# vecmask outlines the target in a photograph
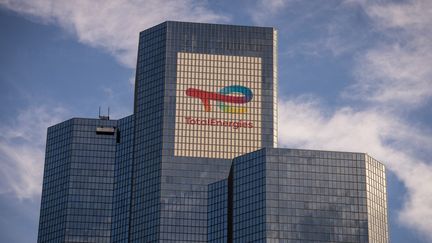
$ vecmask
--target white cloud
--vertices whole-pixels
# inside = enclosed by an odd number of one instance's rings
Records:
[[[421,158],[432,156],[432,134],[431,127],[416,127],[401,118],[403,114],[414,111],[428,103],[432,96],[432,37],[432,0],[419,0],[399,3],[368,1],[344,1],[352,6],[361,7],[371,19],[371,26],[381,36],[375,44],[357,57],[357,61],[353,69],[354,84],[343,91],[343,98],[353,98],[367,105],[361,109],[351,106],[343,106],[332,110],[320,106],[319,100],[294,98],[280,102],[280,142],[283,146],[316,149],[343,150],[366,152],[386,164],[387,168],[394,172],[406,187],[407,193],[402,210],[398,214],[401,223],[418,231],[432,240],[432,186],[432,163]]]
[[[9,9],[28,16],[35,17],[42,22],[57,24],[76,35],[79,41],[94,47],[102,48],[112,54],[122,63],[131,68],[135,68],[139,32],[147,28],[167,20],[176,20],[200,22],[222,22],[227,20],[227,17],[216,13],[206,8],[205,1],[187,0],[154,0],[136,1],[96,0],[88,1],[84,0],[68,1],[44,0],[0,0],[0,4]]]
[[[340,4],[344,1],[338,0],[329,0],[324,3],[318,0],[301,1],[295,0],[258,0],[249,10],[249,14],[254,23],[261,25],[266,25],[275,26],[279,31],[284,33],[279,35],[280,41],[288,42],[285,46],[281,46],[280,55],[292,57],[304,56],[312,58],[334,57],[336,58],[342,55],[352,55],[353,53],[363,49],[367,46],[370,36],[371,30],[364,27],[360,20],[364,17],[362,11],[357,11],[359,6],[352,4]]]
[[[264,24],[270,22],[275,16],[275,15],[280,13],[280,11],[287,7],[291,2],[295,1],[297,0],[258,0],[253,7],[249,9],[249,13],[253,21],[258,24]]]
[[[432,70],[429,68],[432,63],[432,47],[428,47],[430,44],[423,46],[413,43],[408,46],[402,46],[399,44],[393,44],[386,46],[377,47],[369,51],[358,60],[358,65],[356,70],[357,78],[356,84],[351,87],[349,93],[352,94],[354,89],[357,98],[365,99],[371,101],[381,102],[389,105],[403,103],[416,106],[421,105],[432,96]]]
[[[379,26],[383,28],[401,28],[409,32],[413,32],[426,30],[431,29],[430,22],[432,19],[432,2],[428,0],[407,0],[409,1],[395,2],[387,2],[382,4],[371,2],[363,5],[366,9],[369,15],[376,20]],[[425,32],[424,35],[432,35],[430,32]]]
[[[378,113],[381,118],[386,116],[386,120],[378,120],[381,125],[380,131],[385,131],[381,136],[381,144],[374,144],[375,153],[382,158],[388,157],[387,164],[403,182],[408,190],[408,196],[399,215],[400,221],[426,235],[432,240],[432,189],[430,185],[432,181],[432,161],[420,161],[414,153],[429,153],[432,143],[432,133],[424,129],[414,129],[408,123],[401,121],[397,122],[399,114],[421,107],[428,103],[432,97],[432,44],[432,1],[426,0],[377,3],[373,1],[363,2],[362,7],[372,20],[373,25],[384,37],[382,41],[359,58],[355,71],[356,77],[356,83],[350,88],[351,94],[358,99],[368,101],[375,106],[391,110],[387,115]],[[387,139],[398,142],[387,146],[382,140]],[[376,138],[377,134],[368,135]],[[431,157],[430,153],[426,157]]]
[[[386,165],[388,169],[394,172],[407,188],[408,194],[403,208],[399,215],[401,223],[411,226],[432,238],[430,230],[432,226],[432,189],[429,184],[432,180],[432,166],[427,161],[422,161],[415,156],[415,152],[419,150],[429,150],[432,144],[432,132],[422,129],[414,128],[399,120],[394,115],[384,110],[377,109],[355,110],[349,107],[340,108],[334,111],[329,111],[319,106],[319,102],[315,100],[307,100],[299,98],[280,102],[279,137],[279,143],[284,147],[290,147],[316,149],[361,152],[366,152]],[[416,147],[416,151],[411,150],[413,143]],[[390,139],[393,143],[387,143]]]
[[[386,38],[358,59],[356,71],[357,81],[348,91],[351,96],[354,90],[354,97],[375,102],[379,102],[385,105],[401,105],[420,106],[429,101],[432,96],[432,47],[432,0],[418,0],[399,3],[376,4],[372,3],[363,3],[363,8],[370,17],[374,24],[374,28],[381,32]]]
[[[39,196],[41,191],[45,145],[47,127],[59,122],[65,117],[65,110],[57,106],[32,106],[20,111],[16,119],[7,124],[1,124],[0,129],[3,131],[0,136],[0,193],[14,195],[20,199],[33,198]]]

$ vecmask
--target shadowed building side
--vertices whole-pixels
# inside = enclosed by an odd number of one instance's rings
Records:
[[[368,155],[363,153],[337,152],[290,149],[265,148],[260,150],[237,157],[233,161],[232,174],[233,186],[232,211],[233,242],[250,242],[255,241],[278,242],[279,240],[309,242],[350,242],[354,243],[373,242],[384,243],[388,242],[387,210],[385,176],[385,170],[383,165]],[[221,195],[216,195],[220,198],[228,198]]]
[[[48,128],[46,153],[39,229],[38,242],[104,242],[109,243],[111,239],[112,201],[114,182],[114,171],[116,140],[115,136],[117,121],[109,120],[74,118]]]

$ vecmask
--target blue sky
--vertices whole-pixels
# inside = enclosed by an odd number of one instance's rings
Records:
[[[432,0],[403,1],[327,0],[210,1],[186,0],[100,1],[0,0],[0,129],[0,242],[36,242],[46,131],[48,126],[72,117],[96,117],[99,106],[111,108],[111,117],[119,118],[132,113],[134,68],[139,31],[166,20],[177,20],[248,25],[273,26],[279,30],[279,147],[337,150],[367,152],[387,165],[388,200],[391,242],[432,242],[432,236],[432,91]]]

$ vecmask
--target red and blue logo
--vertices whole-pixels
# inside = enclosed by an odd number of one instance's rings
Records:
[[[186,91],[186,95],[192,97],[197,98],[201,100],[203,104],[205,112],[210,112],[211,108],[210,101],[216,101],[221,111],[228,113],[247,113],[247,108],[243,107],[231,106],[227,104],[243,104],[247,103],[251,101],[253,97],[253,93],[249,88],[242,86],[236,85],[231,86],[227,86],[221,89],[218,93],[206,91],[194,88],[188,88]],[[229,95],[232,94],[240,94],[243,96],[235,95]]]

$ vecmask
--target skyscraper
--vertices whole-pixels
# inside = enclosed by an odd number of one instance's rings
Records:
[[[372,242],[377,243],[388,242],[385,170],[383,165],[366,154],[358,153],[270,148],[262,149],[233,159],[232,176],[227,191],[232,191],[232,196],[229,203],[232,212],[231,217],[232,237],[234,242],[276,242],[280,240],[284,242]]]
[[[275,226],[267,223],[265,212],[260,219],[255,215],[274,209],[267,206],[266,197],[274,195],[276,191],[268,191],[266,186],[260,187],[259,208],[238,208],[242,192],[252,190],[243,184],[243,173],[250,173],[249,166],[243,163],[244,172],[238,172],[239,166],[246,156],[273,150],[259,150],[277,147],[277,32],[272,28],[176,22],[168,21],[140,33],[135,89],[134,114],[116,121],[92,120],[83,139],[75,140],[82,133],[68,133],[71,142],[80,141],[87,146],[77,146],[62,158],[65,167],[70,169],[74,162],[67,157],[90,148],[104,149],[110,144],[109,150],[101,154],[87,153],[89,163],[95,160],[111,165],[109,172],[98,174],[111,184],[104,198],[110,209],[103,224],[98,218],[74,217],[77,227],[104,227],[109,224],[110,231],[87,231],[85,237],[77,238],[69,237],[69,218],[65,216],[56,220],[43,215],[52,215],[48,205],[55,205],[66,211],[80,211],[81,207],[75,208],[66,201],[50,200],[72,192],[79,198],[85,198],[90,191],[75,190],[60,183],[50,183],[52,176],[49,172],[52,165],[51,153],[58,153],[63,149],[50,140],[52,129],[48,131],[47,155],[45,168],[39,242],[55,242],[48,229],[50,224],[67,224],[66,231],[56,231],[58,236],[66,242],[215,242],[278,239],[284,229],[279,227],[277,237],[265,228],[259,238],[250,238],[252,233],[249,228],[241,224],[247,217],[254,217],[253,221],[261,220],[260,227]],[[267,175],[264,169],[253,173],[253,180],[260,180],[265,184],[274,175]],[[79,170],[81,180],[94,174],[93,167]],[[258,161],[261,167],[254,166],[251,159],[250,168],[267,168],[267,159]],[[66,173],[55,177],[66,181],[76,175]],[[100,215],[95,207],[83,214]],[[278,157],[280,163],[291,163],[290,159]],[[304,220],[309,220],[314,214],[304,215]],[[60,130],[57,134],[67,135],[67,131]],[[107,238],[93,238],[102,233]],[[339,174],[348,175],[348,171],[342,170]],[[315,178],[311,177],[304,183],[310,183]],[[337,231],[342,229],[340,225],[335,225]],[[99,181],[99,177],[88,182]],[[111,159],[105,161],[103,155]],[[88,204],[80,204],[84,209]]]
[[[132,197],[130,236],[131,241],[143,240],[148,241],[205,241],[207,237],[207,184],[227,177],[231,164],[231,159],[244,153],[275,145],[277,140],[276,119],[276,65],[274,53],[276,52],[276,33],[273,28],[251,27],[174,22],[166,22],[140,33],[135,98],[135,143],[133,164]]]
[[[112,209],[112,197],[114,185],[114,175],[116,140],[116,121],[111,120],[89,119],[74,118],[53,126],[48,129],[40,218],[39,227],[38,242],[110,242]]]

